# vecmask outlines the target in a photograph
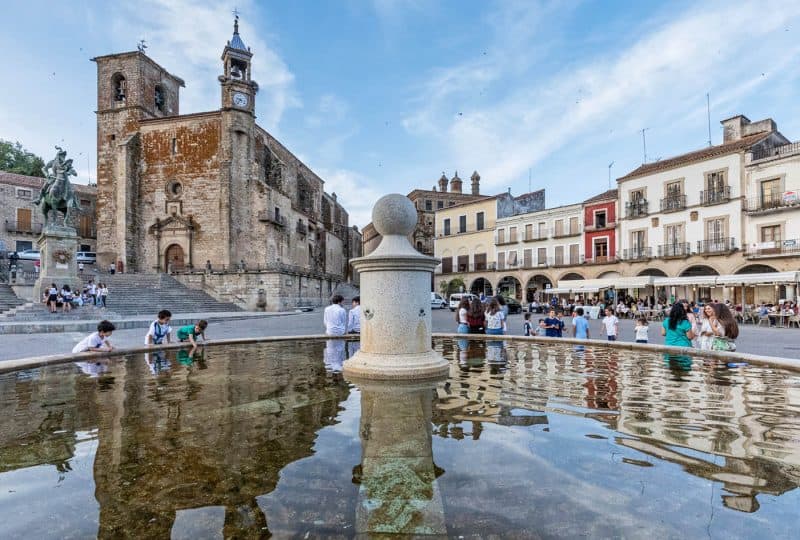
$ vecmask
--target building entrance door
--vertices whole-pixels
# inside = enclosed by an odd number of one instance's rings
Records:
[[[185,267],[184,252],[181,246],[176,244],[172,244],[167,248],[165,256],[165,271],[169,272],[176,271],[182,271]]]

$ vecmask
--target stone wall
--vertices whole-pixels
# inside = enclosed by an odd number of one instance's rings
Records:
[[[187,286],[202,290],[219,300],[233,303],[247,310],[265,311],[272,312],[293,310],[298,307],[320,307],[328,305],[334,290],[340,281],[313,276],[272,271],[220,272],[177,274],[173,276]]]

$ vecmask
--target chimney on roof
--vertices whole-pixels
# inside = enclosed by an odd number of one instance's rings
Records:
[[[451,192],[461,194],[462,192],[462,181],[458,175],[456,170],[454,177],[450,181],[450,188]]]
[[[444,193],[448,191],[447,190],[448,180],[444,172],[443,172],[438,182],[439,184],[439,191]]]
[[[471,176],[471,195],[479,195],[480,174],[475,170]]]
[[[724,130],[723,143],[735,141],[747,136],[764,132],[773,132],[777,131],[777,124],[770,118],[764,119],[756,122],[752,122],[745,116],[740,115],[721,121]]]

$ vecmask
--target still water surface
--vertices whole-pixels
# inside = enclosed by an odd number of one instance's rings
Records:
[[[351,537],[361,531],[430,534],[482,538],[496,534],[506,538],[595,537],[796,538],[800,516],[800,374],[766,367],[729,368],[726,364],[611,349],[445,341],[434,345],[452,363],[449,379],[411,387],[347,382],[338,371],[338,344],[288,343],[209,348],[190,357],[186,352],[131,356],[93,363],[69,364],[0,375],[0,510],[2,538],[169,537]]]

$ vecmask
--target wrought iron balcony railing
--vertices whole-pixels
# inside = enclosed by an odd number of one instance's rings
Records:
[[[690,243],[686,242],[676,242],[674,243],[664,244],[658,246],[658,257],[661,258],[688,257],[691,253]]]
[[[700,191],[700,200],[702,205],[714,205],[728,202],[730,199],[730,186],[724,186],[724,187],[712,190]]]

